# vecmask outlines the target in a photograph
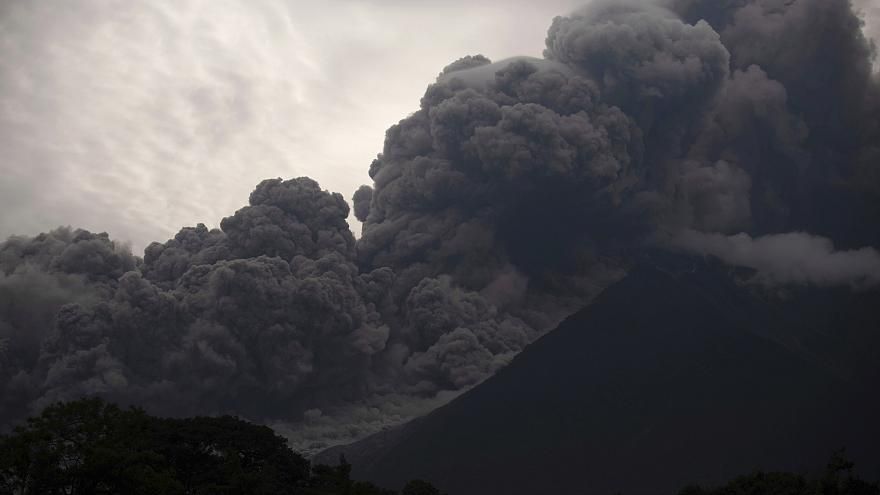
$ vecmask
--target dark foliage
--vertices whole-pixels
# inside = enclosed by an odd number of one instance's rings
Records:
[[[290,449],[284,439],[265,426],[258,426],[231,416],[175,419],[154,417],[137,408],[123,409],[95,398],[51,405],[7,436],[0,437],[0,494],[272,494],[337,495],[396,495],[394,491],[384,490],[368,483],[350,480],[351,466],[342,458],[338,466],[310,466],[307,460]],[[429,484],[419,481],[407,485],[403,493],[413,495],[440,493]]]
[[[440,495],[440,492],[431,484],[422,480],[412,480],[405,485],[400,495]]]
[[[351,479],[352,466],[341,455],[337,466],[317,465],[310,468],[308,461],[287,447],[286,442],[268,427],[255,425],[231,416],[172,419],[152,417],[135,408],[125,410],[96,398],[52,405],[8,436],[0,437],[0,494],[273,494],[330,495],[442,495],[433,485],[423,480],[411,480],[398,492]],[[761,472],[737,478],[723,486],[712,488],[691,485],[680,491],[678,495],[880,495],[880,485],[863,481],[852,474],[853,465],[840,451],[834,454],[823,475],[815,479],[784,472]]]
[[[833,454],[822,477],[817,479],[809,479],[801,475],[782,472],[758,472],[751,475],[739,477],[723,486],[709,489],[694,485],[681,490],[679,495],[880,495],[880,484],[867,482],[853,475],[853,463],[847,460],[842,451]]]

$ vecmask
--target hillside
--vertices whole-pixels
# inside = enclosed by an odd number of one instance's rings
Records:
[[[450,404],[395,431],[385,432],[347,447],[332,449],[326,456],[346,455],[356,467],[354,477],[396,487],[402,479],[424,478],[453,494],[615,493],[673,493],[688,483],[711,484],[754,469],[816,471],[833,450],[843,446],[871,480],[880,477],[880,455],[876,450],[878,401],[874,393],[876,356],[877,294],[805,289],[785,296],[762,294],[735,283],[726,270],[712,263],[666,258],[644,263],[602,294],[590,307],[567,319],[554,331],[530,346],[505,369]]]

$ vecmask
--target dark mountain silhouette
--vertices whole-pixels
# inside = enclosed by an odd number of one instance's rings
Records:
[[[452,494],[620,493],[674,493],[687,483],[712,484],[755,469],[816,472],[834,450],[843,446],[869,480],[880,478],[878,443],[877,357],[880,316],[878,292],[854,292],[849,290],[801,289],[771,294],[737,282],[730,270],[712,262],[657,255],[599,296],[591,306],[567,319],[554,331],[533,344],[496,375],[441,409],[395,430],[384,432],[349,446],[331,449],[322,456],[333,459],[342,451],[355,467],[354,477],[396,487],[403,479],[424,478]]]

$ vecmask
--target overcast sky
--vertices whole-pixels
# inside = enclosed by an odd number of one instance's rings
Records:
[[[348,199],[359,184],[368,183],[367,166],[381,149],[385,129],[417,108],[419,97],[443,66],[463,55],[481,53],[495,60],[518,54],[539,56],[551,17],[571,11],[583,1],[565,0],[476,2],[464,0],[434,1],[161,0],[0,0],[0,239],[13,234],[34,234],[62,224],[109,232],[114,238],[131,242],[137,253],[152,240],[164,241],[183,226],[202,222],[212,226],[244,204],[254,185],[264,178],[310,176]],[[863,5],[880,15],[875,1],[862,0]]]

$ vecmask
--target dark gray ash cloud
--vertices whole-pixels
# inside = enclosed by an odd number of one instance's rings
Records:
[[[529,344],[623,275],[642,250],[660,243],[755,269],[765,283],[870,286],[877,282],[880,211],[880,83],[871,70],[871,49],[847,0],[770,1],[663,0],[655,2],[597,2],[551,23],[544,58],[516,57],[494,63],[479,54],[451,62],[427,89],[416,110],[387,130],[384,147],[368,169],[373,183],[353,193],[354,216],[364,224],[358,240],[348,228],[349,204],[308,178],[264,180],[251,194],[249,204],[220,221],[220,228],[186,227],[166,242],[149,244],[140,260],[104,235],[63,229],[32,238],[12,238],[0,250],[0,354],[3,422],[7,424],[55,400],[91,394],[145,406],[164,414],[235,413],[276,425],[306,449],[355,438],[426,411],[490,376]]]
[[[361,222],[365,222],[369,215],[372,198],[373,190],[370,186],[364,185],[356,190],[352,198],[354,215],[357,220]]]

